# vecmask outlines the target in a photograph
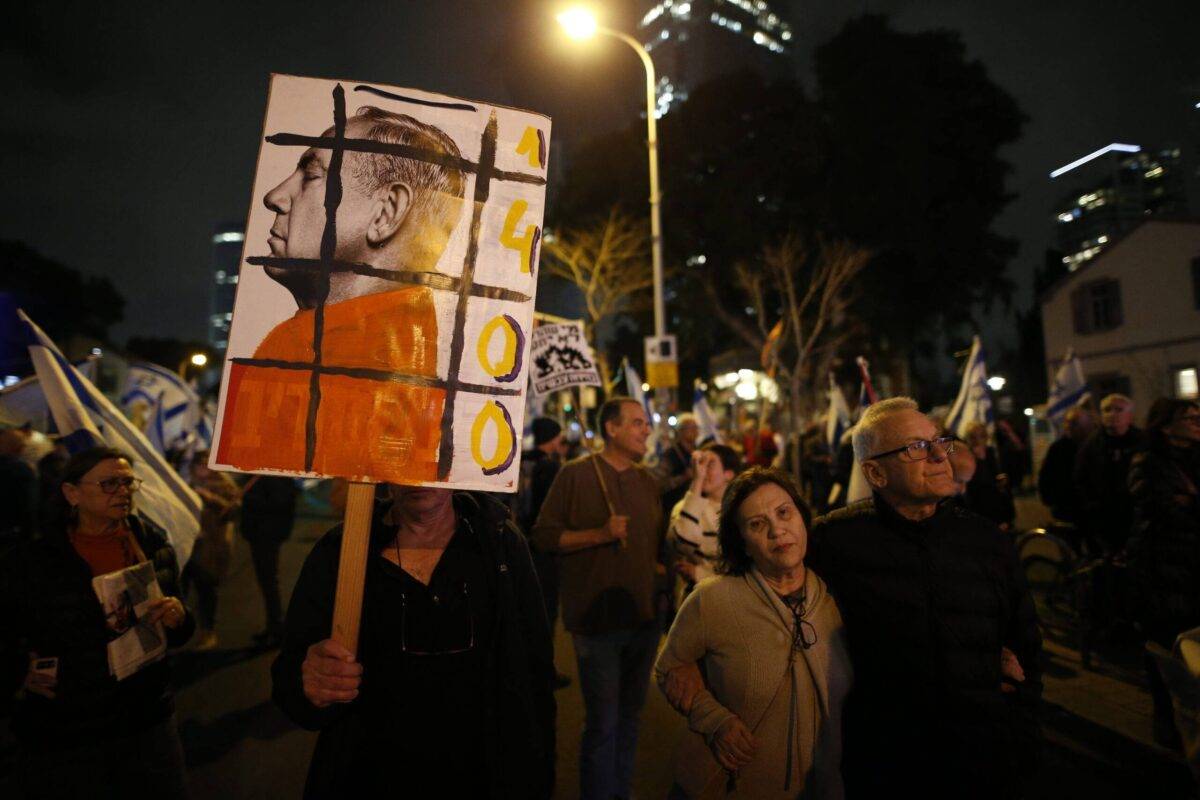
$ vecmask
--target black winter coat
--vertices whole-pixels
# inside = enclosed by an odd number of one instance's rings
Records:
[[[264,475],[252,477],[243,494],[241,514],[241,533],[248,541],[260,543],[283,542],[289,537],[293,526],[299,489],[294,480],[290,478]]]
[[[491,701],[487,708],[487,764],[462,763],[462,769],[488,773],[489,797],[535,800],[552,796],[555,777],[555,717],[553,649],[550,631],[539,586],[525,539],[512,523],[506,506],[482,494],[460,492],[455,494],[455,509],[476,534],[493,580],[490,590],[494,611],[485,694]],[[330,636],[342,532],[339,525],[318,541],[305,562],[288,609],[283,647],[272,668],[274,700],[293,721],[305,728],[320,731],[304,794],[311,798],[354,796],[354,789],[361,789],[367,770],[363,761],[375,734],[365,702],[370,702],[366,684],[356,701],[317,709],[303,694],[301,667],[309,646]],[[373,559],[396,533],[378,514],[372,529],[370,551]],[[419,781],[436,781],[437,775],[398,775],[397,796],[401,785]],[[412,719],[414,735],[421,731],[421,719]],[[364,676],[371,673],[372,664],[363,663]],[[365,597],[371,595],[369,568]]]
[[[986,519],[946,503],[931,518],[915,523],[900,516],[877,496],[819,518],[814,525],[807,563],[826,580],[845,622],[856,682],[844,711],[844,772],[848,796],[881,797],[912,790],[923,796],[1012,796],[1035,769],[1040,742],[1036,711],[1041,692],[1040,637],[1036,614],[1011,539]],[[1001,647],[1014,651],[1027,678],[1013,694],[1001,692]]]
[[[1110,436],[1101,426],[1087,438],[1080,447],[1076,462],[1075,479],[1081,514],[1080,524],[1084,526],[1087,534],[1100,537],[1112,553],[1121,549],[1130,535],[1133,521],[1133,504],[1128,487],[1128,474],[1133,455],[1145,448],[1145,434],[1133,426],[1121,437]]]
[[[17,703],[13,724],[14,733],[29,747],[65,746],[87,740],[124,735],[146,729],[168,717],[174,711],[168,659],[154,663],[119,682],[108,673],[107,644],[111,638],[102,607],[93,589],[91,569],[70,543],[64,531],[56,531],[9,554],[0,565],[0,618],[3,622],[1,651],[4,655],[4,692],[10,696],[22,685],[28,666],[29,653],[58,658],[56,698],[52,700],[30,693]],[[161,528],[135,515],[128,518],[129,526],[145,556],[154,564],[162,595],[179,597],[177,564],[174,551]],[[178,629],[167,631],[168,646],[177,648],[187,642],[196,628],[190,611]]]
[[[1129,486],[1134,505],[1134,528],[1128,546],[1129,559],[1138,591],[1139,616],[1148,637],[1169,648],[1179,633],[1200,624],[1200,453],[1197,448],[1175,449],[1159,438],[1146,450],[1133,457],[1129,477]]]
[[[1075,483],[1074,473],[1079,444],[1077,440],[1065,435],[1055,440],[1049,447],[1041,465],[1038,477],[1038,488],[1041,499],[1050,509],[1055,519],[1074,523],[1079,521],[1079,500]]]

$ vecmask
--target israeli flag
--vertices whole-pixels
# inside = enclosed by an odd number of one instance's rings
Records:
[[[135,426],[144,433],[155,448],[165,455],[196,450],[202,443],[204,431],[210,430],[205,419],[205,411],[200,397],[178,374],[157,365],[148,363],[133,363],[129,368],[125,389],[120,398],[122,409]]]
[[[697,386],[694,392],[692,413],[696,417],[700,430],[699,442],[710,442],[723,443],[723,439],[712,410],[708,403],[705,393]]]
[[[851,424],[851,416],[845,396],[832,373],[829,375],[829,404],[826,416],[826,425],[825,438],[830,454],[836,456],[842,437]]]
[[[647,451],[650,461],[654,461],[661,455],[662,441],[659,425],[655,418],[655,413],[653,403],[648,394],[642,390],[642,378],[631,364],[626,359],[623,363],[623,367],[628,395],[642,405],[646,412],[651,428],[651,436],[647,443]]]
[[[971,350],[964,370],[962,382],[958,395],[946,419],[946,431],[960,437],[964,437],[967,427],[976,422],[986,423],[990,431],[994,420],[990,391],[987,385],[987,376],[983,349],[978,335],[973,338]]]
[[[1046,406],[1046,417],[1055,436],[1059,435],[1066,412],[1089,397],[1090,393],[1080,359],[1074,355],[1073,350],[1069,348],[1053,380]]]
[[[34,374],[0,390],[0,424],[15,427],[23,427],[27,426],[36,431],[46,432],[52,430],[52,421],[49,408],[39,378]],[[94,383],[96,379],[98,357],[94,356],[75,364],[75,369],[89,381]]]
[[[201,500],[151,444],[101,392],[65,359],[53,342],[22,311],[18,310],[18,332],[24,337],[54,423],[60,433],[60,440],[72,454],[97,446],[110,446],[127,452],[134,458],[133,471],[144,482],[136,497],[136,505],[139,512],[166,531],[181,570],[189,558],[200,527]]]

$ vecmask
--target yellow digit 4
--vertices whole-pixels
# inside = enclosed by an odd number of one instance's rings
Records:
[[[521,255],[521,273],[532,274],[537,245],[540,240],[541,232],[539,226],[529,225],[519,237],[516,233],[516,227],[528,209],[528,202],[519,199],[514,201],[507,214],[499,239],[501,244],[505,247],[517,250]]]

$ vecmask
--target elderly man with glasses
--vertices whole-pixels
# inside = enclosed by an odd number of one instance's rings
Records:
[[[856,428],[853,441],[856,464],[873,490],[873,497],[816,520],[808,563],[826,580],[843,613],[857,682],[846,707],[844,772],[848,796],[876,797],[917,786],[925,796],[1013,797],[1034,771],[1041,737],[1035,714],[1041,691],[1037,618],[1011,539],[990,522],[946,501],[957,491],[948,456],[956,446],[907,398],[895,398],[871,405]]]

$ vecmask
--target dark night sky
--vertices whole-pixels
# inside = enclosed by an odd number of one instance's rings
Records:
[[[244,219],[258,147],[269,71],[397,84],[532,108],[555,117],[554,136],[569,142],[630,120],[640,100],[637,59],[614,42],[587,53],[572,52],[546,23],[555,5],[541,0],[409,2],[180,3],[130,1],[119,3],[30,4],[1,31],[0,68],[8,76],[0,113],[0,155],[4,177],[0,237],[21,240],[67,265],[111,277],[128,300],[125,322],[114,332],[118,340],[137,334],[204,338],[208,308],[210,239],[217,222]],[[1149,145],[1183,141],[1200,95],[1200,1],[1146,0],[1140,3],[1093,0],[949,0],[848,2],[783,2],[797,35],[797,66],[807,76],[813,48],[834,34],[847,17],[865,10],[888,14],[903,31],[942,27],[962,32],[970,57],[979,59],[1031,118],[1022,140],[1005,154],[1015,167],[1009,186],[1020,195],[996,226],[1022,242],[1011,273],[1028,291],[1029,275],[1050,242],[1050,207],[1060,192],[1046,177],[1051,169],[1114,140]]]

